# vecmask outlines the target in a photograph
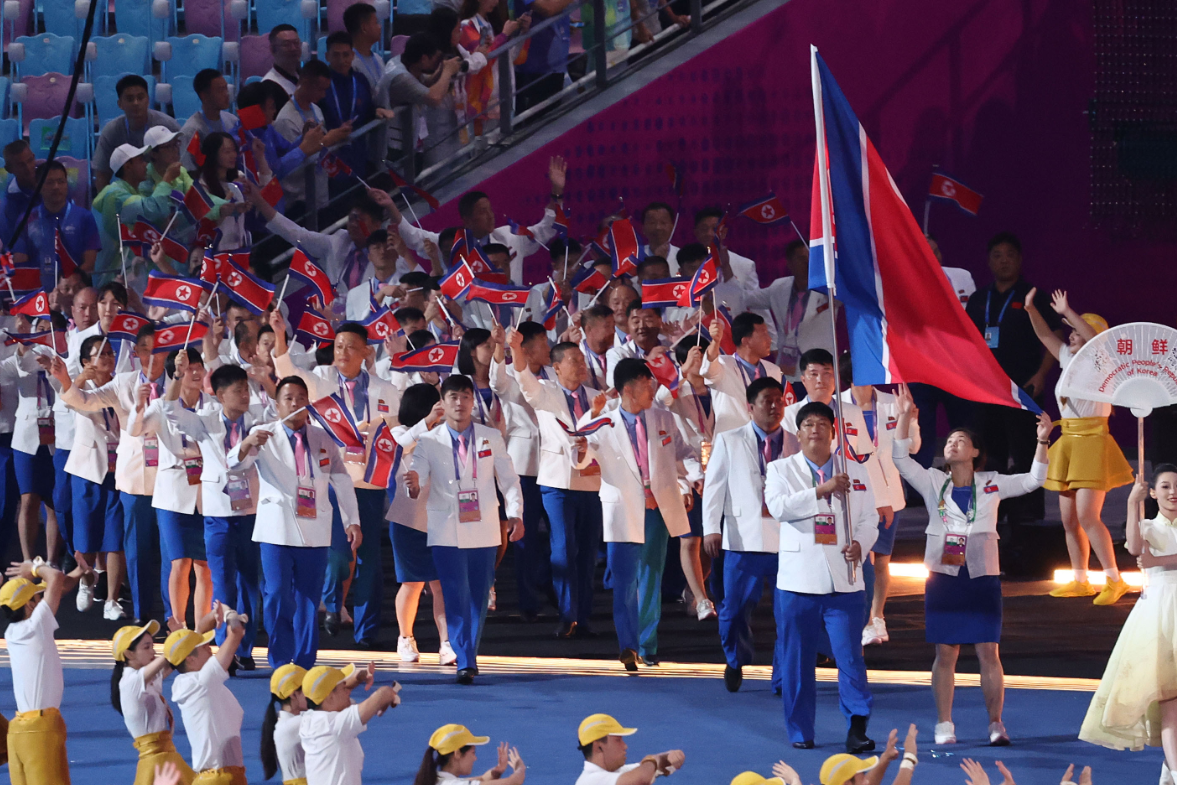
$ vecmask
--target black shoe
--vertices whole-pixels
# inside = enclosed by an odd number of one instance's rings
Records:
[[[240,667],[238,658],[235,656],[228,669],[228,673],[230,678],[235,677],[238,672]]]
[[[577,628],[576,622],[567,622],[561,621],[555,633],[555,637],[558,639],[569,639],[575,636]]]
[[[742,684],[742,669],[729,666],[725,666],[724,675],[724,683],[727,690],[733,693],[739,691]]]
[[[252,671],[256,670],[256,664],[253,657],[242,657],[238,656],[236,660],[241,670],[246,671]]]
[[[328,612],[324,616],[323,627],[326,634],[330,636],[334,636],[338,635],[340,628],[340,618],[338,613]]]
[[[477,674],[477,670],[474,668],[464,668],[457,671],[456,680],[458,684],[467,685],[473,684],[475,675]]]
[[[660,658],[655,654],[641,656],[642,662],[647,666],[652,667],[660,665]]]
[[[851,716],[850,728],[847,735],[846,744],[846,749],[848,753],[855,755],[875,749],[875,742],[866,736],[868,717],[859,715]]]
[[[816,667],[829,667],[833,668],[836,667],[836,662],[826,655],[819,653],[816,658]]]
[[[594,631],[586,625],[582,624],[577,624],[572,637],[579,639],[595,639],[599,637],[598,633]]]
[[[637,653],[632,649],[624,649],[621,653],[619,659],[624,666],[627,672],[636,672],[638,669],[637,665],[638,659]]]
[[[807,740],[809,741],[793,742],[792,745],[795,749],[813,749],[815,745],[812,740]]]

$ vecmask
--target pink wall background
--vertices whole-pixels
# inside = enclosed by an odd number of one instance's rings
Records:
[[[675,201],[662,167],[671,159],[686,164],[686,195],[676,243],[689,241],[690,212],[707,204],[740,204],[775,190],[807,233],[814,140],[807,45],[817,44],[918,218],[934,163],[986,195],[979,217],[972,218],[945,204],[933,204],[931,225],[949,264],[970,269],[981,284],[988,281],[984,241],[998,230],[1013,230],[1024,240],[1026,277],[1042,287],[1068,287],[1076,308],[1100,312],[1113,323],[1140,319],[1174,323],[1169,295],[1177,281],[1172,244],[1117,240],[1088,224],[1090,142],[1085,111],[1092,89],[1091,4],[1072,0],[985,0],[945,3],[940,0],[793,0],[482,183],[499,213],[525,223],[537,219],[548,190],[544,174],[549,155],[568,157],[571,218],[575,234],[584,236],[623,199],[633,213],[652,200]],[[789,227],[762,227],[742,218],[735,220],[730,246],[758,262],[762,285],[783,272],[782,248],[795,236]],[[453,201],[425,222],[435,229],[458,223]]]

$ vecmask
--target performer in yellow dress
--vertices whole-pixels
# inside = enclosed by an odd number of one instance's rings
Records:
[[[1142,750],[1145,745],[1163,747],[1165,760],[1160,779],[1161,785],[1177,785],[1173,772],[1177,771],[1177,465],[1163,464],[1156,466],[1151,491],[1140,476],[1129,497],[1125,548],[1138,557],[1146,578],[1146,587],[1126,620],[1080,730],[1079,739],[1114,749]],[[1159,511],[1156,518],[1140,521],[1140,507],[1148,494],[1158,501]]]
[[[1044,487],[1059,493],[1060,514],[1065,528],[1068,551],[1074,576],[1071,582],[1051,592],[1053,597],[1078,597],[1096,595],[1094,605],[1112,605],[1129,590],[1116,565],[1111,536],[1100,515],[1107,491],[1132,482],[1132,470],[1107,428],[1111,404],[1060,396],[1056,393],[1061,419],[1062,434],[1049,450],[1050,468]],[[1065,291],[1053,292],[1051,306],[1072,329],[1066,344],[1051,331],[1034,305],[1035,288],[1027,294],[1024,305],[1039,339],[1065,370],[1074,356],[1085,343],[1109,327],[1105,319],[1093,313],[1078,315],[1069,305]],[[1098,593],[1088,580],[1087,569],[1091,549],[1095,552],[1107,578],[1105,588]]]

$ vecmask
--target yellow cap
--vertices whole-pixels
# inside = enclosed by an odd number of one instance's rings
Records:
[[[731,781],[731,785],[784,785],[783,781],[780,777],[766,778],[755,772],[747,771],[738,775]]]
[[[483,736],[474,736],[469,729],[464,726],[456,724],[447,724],[437,729],[430,738],[428,745],[442,755],[448,755],[466,746],[475,746],[486,745],[489,741],[489,737]]]
[[[187,629],[182,629],[172,632],[166,639],[164,645],[164,656],[171,665],[178,666],[197,648],[210,642],[215,637],[215,630],[203,634]]]
[[[131,647],[132,643],[144,633],[154,636],[160,628],[158,621],[150,620],[146,625],[140,626],[131,625],[120,628],[112,638],[112,651],[115,661],[124,662],[125,652]]]
[[[1108,322],[1102,317],[1093,313],[1083,313],[1080,318],[1093,328],[1098,334],[1110,328]]]
[[[594,714],[584,719],[578,729],[578,736],[580,745],[586,745],[610,735],[619,736],[629,736],[636,732],[637,728],[625,728],[615,719],[611,716],[606,714]]]
[[[821,785],[843,785],[858,773],[867,771],[873,768],[878,762],[877,756],[865,759],[861,759],[846,753],[841,753],[829,757],[823,764],[820,770],[819,777]]]
[[[327,666],[316,666],[307,671],[302,681],[302,689],[307,699],[318,705],[323,703],[333,690],[337,684],[353,674],[356,669],[354,664],[349,664],[342,669],[338,669]]]
[[[28,603],[33,596],[44,591],[47,587],[46,583],[35,583],[23,577],[18,577],[7,581],[0,589],[0,606],[5,606],[17,611]]]
[[[307,671],[294,663],[288,663],[274,670],[270,680],[270,692],[282,700],[286,700],[296,691],[302,688]]]

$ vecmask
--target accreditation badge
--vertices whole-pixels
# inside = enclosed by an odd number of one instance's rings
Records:
[[[821,545],[836,545],[838,541],[836,528],[835,517],[833,513],[819,513],[814,516],[814,533],[815,543]]]

